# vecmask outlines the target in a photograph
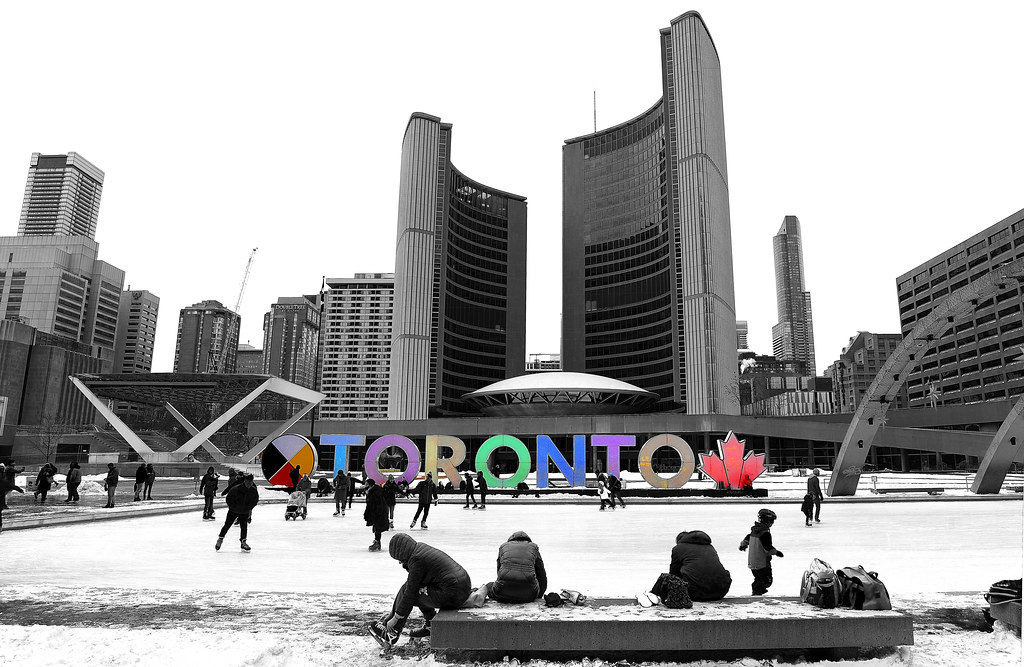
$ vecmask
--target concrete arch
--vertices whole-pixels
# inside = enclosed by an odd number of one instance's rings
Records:
[[[1020,449],[1024,444],[1024,420],[1020,419],[1024,411],[1024,395],[1013,406],[1001,425],[988,448],[971,486],[972,492],[980,494],[999,494],[1004,479]]]
[[[846,496],[855,494],[864,463],[877,432],[884,422],[885,413],[905,382],[907,375],[920,365],[921,358],[930,346],[959,318],[973,312],[980,299],[986,298],[1005,286],[1007,281],[1024,279],[1024,259],[1019,259],[998,267],[956,291],[940,303],[907,334],[896,350],[887,360],[858,406],[842,443],[827,490],[829,496]],[[994,442],[989,451],[995,446],[1002,458],[1004,450]],[[998,467],[993,464],[991,473],[985,479],[995,475]],[[981,484],[976,477],[975,484]]]

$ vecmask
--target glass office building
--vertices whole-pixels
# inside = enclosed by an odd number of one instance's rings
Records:
[[[388,419],[423,419],[433,415],[473,413],[460,397],[496,381],[522,374],[525,369],[526,261],[526,198],[486,186],[461,173],[451,163],[452,126],[426,114],[414,113],[407,126],[402,147],[388,414]]]
[[[687,12],[661,31],[663,96],[656,104],[632,120],[599,132],[567,140],[563,148],[563,370],[592,373],[629,382],[659,395],[658,408],[698,414],[738,414],[737,356],[732,253],[720,67],[716,48],[699,13]]]

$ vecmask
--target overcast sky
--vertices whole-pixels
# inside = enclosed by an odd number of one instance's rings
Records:
[[[818,372],[834,360],[856,331],[899,332],[895,277],[1024,207],[1024,53],[1020,41],[1024,2],[730,2],[668,2],[366,3],[344,2],[5,3],[0,10],[0,235],[15,235],[31,153],[79,153],[106,173],[97,234],[102,259],[126,271],[126,287],[149,290],[161,298],[154,371],[172,370],[178,310],[206,298],[234,307],[251,249],[259,247],[241,306],[242,341],[262,347],[262,316],[278,297],[318,292],[322,278],[394,270],[401,139],[410,114],[420,110],[453,124],[452,162],[481,183],[528,197],[528,354],[560,351],[561,147],[565,139],[594,131],[594,90],[600,129],[638,116],[661,97],[659,30],[688,9],[701,12],[722,58],[737,318],[749,321],[751,349],[769,355],[776,312],[772,242],[786,214],[801,219],[807,288],[812,296]]]

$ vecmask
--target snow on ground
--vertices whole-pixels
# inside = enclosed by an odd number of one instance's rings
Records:
[[[230,665],[382,664],[375,642],[363,633],[362,625],[385,611],[406,573],[386,554],[366,551],[372,537],[361,518],[363,505],[356,503],[345,518],[332,518],[333,503],[313,503],[307,521],[285,522],[283,504],[258,505],[250,529],[251,555],[238,550],[238,527],[232,528],[220,553],[212,549],[221,522],[203,522],[197,512],[5,532],[0,537],[0,664],[166,665],[179,662]],[[772,532],[785,557],[774,561],[775,582],[770,596],[796,596],[801,573],[814,556],[839,566],[863,564],[887,584],[895,606],[915,616],[915,646],[856,663],[860,665],[1021,665],[1021,640],[1000,628],[990,634],[976,630],[988,585],[1000,579],[1022,576],[1022,501],[938,500],[923,498],[916,502],[824,502],[821,524],[806,528],[796,502],[771,505],[780,516]],[[515,530],[526,530],[541,547],[552,589],[571,588],[595,597],[629,597],[666,571],[676,532],[701,528],[710,534],[734,580],[731,595],[748,595],[751,576],[738,545],[753,521],[758,505],[708,501],[694,504],[632,504],[624,510],[599,512],[595,504],[490,502],[486,512],[461,510],[461,502],[445,502],[431,509],[428,531],[407,529],[415,506],[402,503],[396,509],[396,528],[447,551],[467,568],[476,586],[493,578],[497,548]],[[390,664],[464,664],[458,656],[433,655],[426,647],[400,651]],[[775,664],[758,660],[700,662],[705,667]],[[480,613],[508,613],[491,601]],[[704,613],[722,613],[726,607],[707,606]],[[622,614],[651,613],[626,606]],[[806,483],[795,477],[789,487]]]

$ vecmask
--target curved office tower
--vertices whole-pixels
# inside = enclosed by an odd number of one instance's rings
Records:
[[[715,46],[699,13],[687,12],[661,31],[663,96],[653,107],[630,121],[596,133],[567,140],[563,149],[563,368],[620,379],[659,394],[658,408],[701,414],[739,414],[733,269],[720,66]]]
[[[525,373],[526,259],[526,199],[475,182],[451,166],[451,125],[425,113],[412,114],[403,141],[400,184],[388,414],[388,419],[424,419],[430,416],[477,412],[460,397],[494,382]]]

